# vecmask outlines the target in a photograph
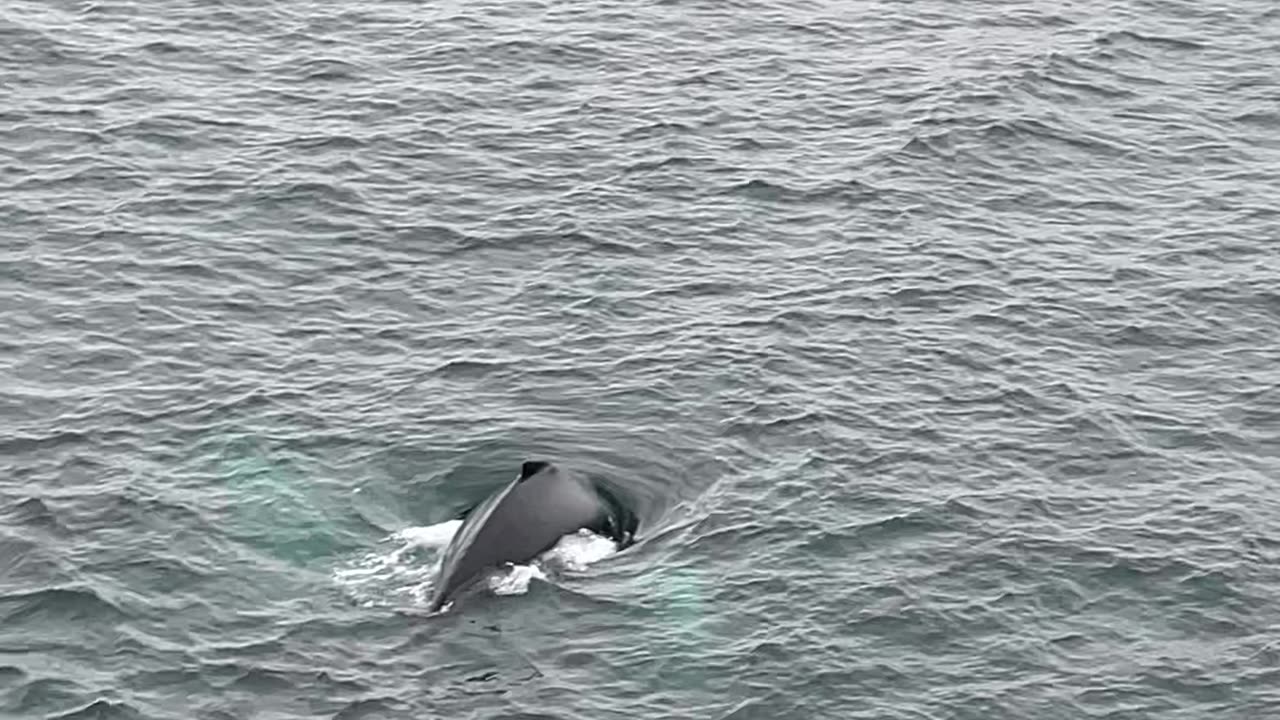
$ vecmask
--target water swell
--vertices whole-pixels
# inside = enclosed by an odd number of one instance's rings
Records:
[[[290,7],[252,2],[56,5],[16,0],[0,23],[0,84],[15,91],[0,115],[3,321],[0,349],[0,604],[7,655],[0,665],[0,711],[23,717],[511,715],[665,717],[675,706],[718,717],[1175,715],[1255,719],[1275,706],[1275,515],[1274,275],[1271,74],[1275,10],[1267,3],[1041,7],[1028,3],[886,6],[864,13],[823,3],[651,6]],[[495,591],[524,593],[422,623],[420,601],[438,546],[404,533],[442,524],[504,482],[527,457],[552,457],[616,488],[639,518],[639,543],[585,568],[513,573]]]

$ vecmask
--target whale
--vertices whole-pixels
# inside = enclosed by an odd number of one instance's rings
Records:
[[[547,460],[525,460],[516,478],[489,496],[466,513],[461,526],[445,550],[429,601],[429,612],[439,612],[489,571],[506,565],[526,563],[556,545],[562,537],[584,528],[610,538],[621,548],[631,543],[635,529],[635,519],[606,487]]]

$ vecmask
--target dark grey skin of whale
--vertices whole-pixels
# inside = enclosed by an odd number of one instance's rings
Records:
[[[472,510],[446,550],[429,607],[431,612],[437,612],[488,570],[510,563],[525,563],[554,546],[563,536],[584,528],[596,529],[609,525],[608,510],[589,482],[544,460],[524,462],[519,477]]]

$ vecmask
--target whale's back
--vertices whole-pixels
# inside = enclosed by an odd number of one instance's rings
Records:
[[[430,605],[431,611],[436,611],[485,571],[509,563],[525,563],[555,545],[560,538],[581,528],[596,526],[603,511],[599,498],[584,481],[551,463],[525,463],[521,476],[487,499],[471,512],[446,551]]]

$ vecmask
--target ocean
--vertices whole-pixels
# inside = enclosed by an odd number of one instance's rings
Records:
[[[407,2],[400,0],[6,0],[0,7],[0,718],[17,720],[580,719],[620,718],[978,720],[1266,720],[1280,715],[1280,6],[1271,0],[1088,0]],[[636,544],[620,551],[588,533],[498,577],[439,616],[425,612],[434,567],[463,510],[503,486],[527,458],[547,458],[619,485],[640,520]]]

